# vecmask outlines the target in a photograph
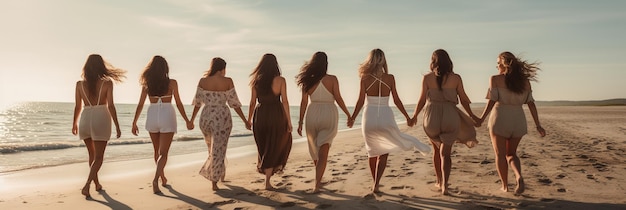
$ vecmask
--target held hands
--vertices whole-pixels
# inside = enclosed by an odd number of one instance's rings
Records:
[[[352,128],[354,124],[355,120],[353,119],[355,118],[349,117],[348,116],[347,127]]]
[[[245,122],[245,126],[247,130],[251,130],[252,125],[251,124],[249,121],[243,121]]]
[[[477,127],[481,127],[482,123],[483,123],[484,119],[480,118],[476,117],[478,116],[472,115],[471,114],[471,118],[472,118],[474,122],[474,126]]]
[[[193,121],[187,121],[186,124],[188,130],[190,130],[194,129],[195,125],[194,125]]]

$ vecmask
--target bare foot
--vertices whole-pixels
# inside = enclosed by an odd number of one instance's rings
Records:
[[[311,193],[312,194],[316,194],[321,192],[320,188],[314,188]]]
[[[499,189],[504,192],[508,192],[508,186],[504,186]]]
[[[517,195],[521,195],[525,190],[525,184],[523,178],[519,178],[517,181],[517,185],[515,190],[515,194]]]
[[[275,191],[277,189],[275,188],[274,187],[270,185],[266,185],[265,190],[271,191]]]
[[[215,191],[219,190],[220,189],[217,185],[217,182],[212,182],[212,190]]]
[[[95,190],[97,191],[101,191],[103,189],[102,185],[98,184],[96,184],[96,186]]]
[[[158,185],[158,181],[156,180],[152,182],[153,186],[153,193],[156,194],[160,194],[162,193],[159,188]]]
[[[82,194],[85,196],[87,197],[85,198],[89,198],[91,197],[89,193],[89,186],[86,186],[82,188],[81,193]]]
[[[167,181],[168,181],[166,177],[163,175],[162,177],[161,175],[162,186],[166,187],[167,185]]]
[[[374,186],[372,189],[372,192],[375,193],[381,193],[381,191],[380,191],[378,186]]]
[[[441,186],[441,194],[443,195],[447,195],[445,196],[450,195],[448,189],[448,187],[447,186],[443,186],[442,188]]]

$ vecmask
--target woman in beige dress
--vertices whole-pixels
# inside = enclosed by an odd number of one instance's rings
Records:
[[[121,132],[113,100],[113,81],[121,82],[124,77],[125,71],[113,67],[103,60],[101,56],[97,54],[90,54],[84,66],[82,75],[83,80],[77,82],[75,90],[75,104],[73,122],[72,133],[79,136],[81,140],[83,140],[88,151],[90,170],[87,181],[81,191],[84,196],[90,197],[89,189],[92,181],[95,185],[98,192],[103,188],[98,179],[98,173],[102,165],[107,142],[111,138],[112,120],[116,128],[116,138],[121,137]]]
[[[527,133],[527,125],[525,115],[521,105],[527,104],[537,129],[541,137],[545,136],[546,134],[539,121],[536,105],[532,96],[532,91],[530,81],[536,81],[536,73],[539,69],[536,63],[530,63],[521,60],[509,52],[501,52],[497,59],[497,67],[499,74],[495,75],[490,78],[490,87],[487,95],[488,103],[480,119],[479,125],[493,109],[488,122],[489,130],[496,158],[497,169],[502,185],[501,190],[507,192],[508,190],[508,165],[510,165],[516,177],[517,187],[516,185],[515,194],[520,194],[524,192],[525,188],[524,180],[521,173],[521,165],[519,157],[515,154],[522,137]]]
[[[212,59],[210,68],[199,81],[196,94],[192,103],[194,107],[190,122],[194,122],[196,116],[201,107],[203,107],[199,124],[207,145],[208,151],[208,157],[201,169],[199,174],[212,182],[212,190],[218,190],[217,182],[224,179],[225,173],[225,161],[228,142],[232,128],[232,119],[229,107],[233,108],[245,124],[247,128],[251,128],[243,113],[241,107],[242,105],[238,98],[232,78],[225,77],[226,71],[226,62],[221,58],[217,57]]]
[[[455,142],[462,143],[471,148],[477,143],[473,119],[479,120],[472,112],[469,105],[471,103],[465,92],[460,75],[453,72],[453,64],[447,52],[441,48],[433,52],[431,59],[430,68],[431,72],[423,76],[421,94],[414,113],[412,125],[416,123],[419,112],[424,108],[424,119],[423,123],[424,131],[430,139],[434,151],[433,156],[433,163],[437,180],[436,184],[444,195],[448,195],[448,183],[452,165],[451,156],[452,147]],[[472,118],[469,117],[458,108],[459,99],[464,109]]]
[[[327,56],[324,52],[316,52],[309,62],[305,63],[300,72],[296,77],[297,83],[300,87],[302,92],[302,97],[300,107],[300,112],[297,133],[302,136],[303,117],[305,117],[305,128],[310,154],[316,167],[316,181],[313,193],[319,192],[321,187],[321,182],[327,163],[329,149],[338,129],[338,113],[335,101],[346,115],[351,122],[350,114],[341,96],[337,78],[333,75],[326,74],[328,65]],[[311,103],[307,102],[310,96]]]

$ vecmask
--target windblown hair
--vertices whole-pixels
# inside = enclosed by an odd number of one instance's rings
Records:
[[[369,74],[371,74],[379,76],[383,74],[387,74],[388,72],[388,68],[386,60],[384,53],[381,49],[376,48],[376,49],[371,50],[368,56],[364,62],[360,65],[359,71],[360,77],[363,77]]]
[[[526,87],[526,80],[537,81],[537,73],[540,69],[537,62],[530,63],[526,60],[522,60],[511,53],[511,52],[506,51],[499,54],[500,62],[504,66],[505,70],[505,81],[507,88],[513,92],[520,94],[523,93]]]
[[[448,53],[444,50],[442,49],[438,49],[433,52],[431,59],[430,68],[431,71],[435,73],[438,86],[440,90],[442,89],[442,85],[445,78],[449,73],[453,73],[453,64],[450,58]]]
[[[205,72],[204,76],[212,76],[216,74],[218,72],[225,69],[226,67],[226,61],[219,57],[214,57],[211,62],[211,66],[209,70]]]
[[[327,74],[328,62],[326,53],[322,52],[316,52],[312,57],[310,61],[306,62],[302,67],[299,74],[296,77],[297,85],[301,88],[302,92],[307,92],[316,84]]]
[[[277,62],[275,55],[268,53],[264,54],[257,67],[253,71],[250,75],[252,78],[250,84],[250,86],[255,88],[256,92],[260,94],[265,94],[273,92],[271,87],[274,77],[281,75],[280,69]]]
[[[118,82],[122,82],[125,75],[126,71],[114,67],[103,59],[100,55],[96,54],[90,54],[83,68],[82,77],[85,82],[86,82],[88,91],[91,95],[95,95],[97,91],[97,84],[98,80],[110,80]]]
[[[166,60],[161,56],[157,55],[152,58],[152,60],[145,69],[140,78],[140,82],[142,86],[146,89],[149,96],[163,96],[168,93],[169,87],[169,78],[168,74],[169,72],[169,68]]]

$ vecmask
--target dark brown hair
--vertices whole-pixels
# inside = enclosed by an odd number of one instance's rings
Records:
[[[250,86],[255,88],[256,92],[260,94],[264,94],[271,93],[272,90],[271,87],[274,77],[281,75],[280,69],[277,62],[275,55],[268,53],[266,55],[265,53],[257,66],[250,75],[252,78],[250,84]]]
[[[145,69],[140,78],[140,82],[142,86],[146,89],[149,96],[164,96],[169,89],[169,78],[168,74],[169,72],[169,68],[166,60],[161,56],[157,55],[152,58],[152,60]]]
[[[430,69],[435,73],[438,86],[440,90],[441,90],[444,78],[449,74],[447,73],[453,73],[453,64],[450,58],[448,53],[444,50],[442,49],[438,49],[433,52],[433,53],[431,58]]]
[[[226,61],[219,57],[214,57],[211,62],[211,66],[209,70],[205,72],[204,76],[212,76],[216,74],[218,72],[225,69],[226,67]]]
[[[505,51],[499,54],[500,62],[504,66],[505,70],[505,81],[507,88],[513,92],[520,94],[523,93],[526,87],[526,80],[537,81],[537,71],[540,69],[537,62],[530,63],[526,60],[522,60],[517,57],[510,52]]]
[[[312,57],[310,61],[306,62],[302,67],[299,74],[296,77],[297,85],[301,88],[302,92],[307,92],[316,84],[327,74],[328,62],[326,53],[322,52],[316,52]]]
[[[103,60],[101,56],[97,54],[89,55],[85,64],[83,68],[82,77],[85,82],[86,82],[88,91],[91,95],[95,95],[97,91],[96,85],[98,80],[110,80],[118,82],[122,82],[125,77],[125,71],[114,67],[107,62]]]

